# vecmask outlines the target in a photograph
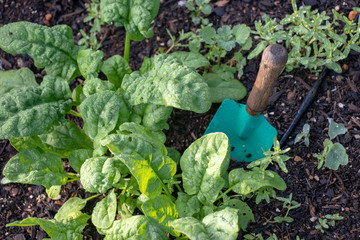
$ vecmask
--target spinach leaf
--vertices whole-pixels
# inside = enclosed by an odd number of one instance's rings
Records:
[[[115,55],[105,60],[101,69],[101,70],[106,76],[109,82],[113,84],[118,88],[120,88],[123,79],[126,74],[130,74],[131,70],[128,63],[124,58],[119,55]]]
[[[119,26],[124,26],[127,32],[133,40],[137,41],[141,41],[145,38],[150,38],[153,34],[152,28],[149,29],[151,23],[156,16],[158,12],[160,5],[160,0],[101,0],[100,4],[101,16],[103,21],[107,23],[114,23]]]
[[[78,149],[73,151],[72,151],[68,157],[69,162],[71,167],[77,172],[79,173],[82,165],[86,160],[92,157],[93,157],[93,150],[89,149]]]
[[[128,240],[132,239],[133,240],[137,239],[158,240],[167,240],[168,238],[165,232],[164,232],[159,224],[147,217],[142,215],[139,215],[126,219],[114,221],[114,223],[110,229],[104,231],[106,235],[104,240]]]
[[[20,88],[33,87],[37,87],[38,85],[36,81],[35,77],[33,73],[30,69],[26,68],[22,68],[18,70],[0,71],[0,95],[2,95],[8,92],[12,89]]]
[[[195,141],[185,151],[180,160],[180,164],[182,171],[184,191],[190,195],[197,195],[201,203],[211,205],[216,199],[220,191],[225,185],[227,177],[227,171],[229,164],[230,145],[227,136],[223,133],[215,133],[211,134],[208,134]]]
[[[78,54],[79,48],[74,45],[73,33],[70,27],[65,25],[58,25],[51,28],[37,24],[28,22],[14,22],[6,25],[0,28],[0,39],[3,39],[0,43],[0,48],[11,54],[29,54],[34,60],[35,67],[44,68],[48,74],[61,77],[69,81],[79,75],[76,59]]]
[[[90,96],[96,93],[98,93],[106,91],[111,91],[115,92],[116,91],[116,87],[111,83],[107,81],[104,81],[98,78],[90,78],[85,81],[85,84],[83,88],[83,93],[85,97],[89,97]],[[84,100],[85,98],[81,100],[85,101]]]
[[[167,122],[172,112],[173,108],[149,103],[150,104],[143,104],[137,105],[133,107],[133,113],[132,118],[137,122],[142,125],[146,128],[152,131],[160,131],[164,129],[169,129],[169,124],[168,126]]]
[[[80,179],[83,186],[86,190],[93,193],[98,192],[104,193],[120,180],[121,174],[119,169],[117,165],[117,160],[114,158],[100,157],[91,158],[86,160],[82,165],[80,169]]]
[[[201,113],[208,111],[211,106],[209,87],[207,85],[199,74],[193,70],[179,63],[178,60],[170,55],[156,55],[153,59],[153,68],[146,72],[142,73],[137,71],[125,76],[122,83],[122,88],[126,91],[125,96],[132,105],[136,105],[146,103],[150,103],[178,108],[185,110],[189,110]]]
[[[104,56],[103,52],[99,50],[95,51],[91,49],[85,49],[80,51],[77,57],[77,61],[79,68],[80,71],[82,75],[85,79],[96,78],[101,68],[103,63],[101,61]]]
[[[77,218],[77,216],[81,216],[82,214],[81,210],[84,208],[87,202],[87,199],[82,199],[77,197],[73,197],[66,201],[58,211],[54,217],[55,220],[57,221],[61,221],[74,218]]]
[[[190,196],[185,193],[179,192],[178,195],[178,197],[176,201],[176,208],[178,213],[181,218],[186,217],[191,217],[195,214],[199,212],[200,212],[200,203],[196,195],[194,196]]]
[[[270,170],[264,170],[257,167],[253,167],[252,171],[246,171],[242,168],[232,170],[229,174],[229,180],[230,188],[235,192],[239,194],[246,195],[254,192],[263,187],[271,187],[275,188],[279,190],[286,190],[286,184],[284,181],[277,173]]]
[[[60,121],[71,108],[71,100],[68,99],[70,95],[70,90],[67,83],[63,79],[49,76],[46,76],[40,86],[35,87],[19,88],[13,89],[9,92],[3,95],[0,101],[0,138],[3,139],[8,138],[29,136],[41,134],[49,130],[52,126]]]
[[[210,66],[210,62],[209,61],[206,57],[199,53],[191,52],[176,51],[170,55],[174,57],[183,65],[195,70],[202,67],[208,67]]]
[[[170,198],[164,195],[160,195],[156,197],[148,200],[142,205],[142,209],[145,215],[152,218],[165,227],[164,230],[170,233],[175,236],[178,236],[179,234],[174,233],[171,229],[168,223],[170,221],[172,221],[178,218],[178,213],[175,205]]]
[[[242,230],[246,231],[247,226],[250,221],[256,222],[255,221],[254,216],[250,207],[244,202],[238,199],[230,199],[232,200],[226,201],[220,208],[219,206],[219,210],[229,207],[234,208],[238,210],[238,220],[239,226]]]
[[[115,219],[116,214],[117,204],[116,195],[113,188],[110,192],[106,197],[96,204],[95,208],[93,209],[92,218],[91,216],[92,222],[96,227],[96,228],[105,229],[110,228],[113,223]]]
[[[57,185],[65,185],[67,180],[67,176],[64,172],[63,164],[62,163],[61,158],[53,154],[43,151],[39,149],[30,149],[17,154],[9,160],[4,168],[3,173],[6,178],[13,182],[23,183],[28,184],[41,185],[48,189],[52,186]]]

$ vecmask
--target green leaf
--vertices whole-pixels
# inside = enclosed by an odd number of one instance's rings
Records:
[[[52,199],[57,199],[55,198],[59,197],[61,189],[61,186],[55,186],[57,185],[53,186],[52,186],[48,189],[46,189],[46,192],[49,198]]]
[[[167,122],[172,112],[173,108],[149,103],[150,104],[142,104],[134,106],[134,112],[141,120],[137,122],[142,125],[146,128],[151,131],[160,131],[164,129],[168,130],[169,126]]]
[[[113,131],[118,123],[119,118],[121,117],[123,122],[127,120],[127,116],[118,116],[122,113],[128,113],[128,108],[125,102],[122,97],[118,93],[111,91],[106,91],[96,93],[90,96],[83,101],[80,106],[80,111],[82,115],[84,122],[84,130],[87,135],[93,140],[96,138],[100,139],[108,135],[112,131]]]
[[[211,5],[208,5],[208,4],[204,6],[201,10],[203,14],[207,15],[211,14],[212,10]]]
[[[238,224],[237,210],[230,208],[225,208],[223,210],[209,214],[201,222],[193,217],[188,217],[180,218],[169,223],[177,231],[183,233],[193,240],[208,240],[212,239],[233,240],[237,239],[239,229]]]
[[[104,81],[98,78],[93,78],[86,80],[83,89],[83,94],[85,97],[84,96],[82,100],[83,102],[86,96],[87,97],[88,97],[96,93],[98,93],[106,91],[111,91],[115,92],[116,91],[116,87],[111,83],[107,81]]]
[[[342,72],[342,68],[341,67],[338,63],[332,62],[330,63],[325,64],[326,67],[338,73],[341,73]]]
[[[136,203],[137,199],[135,199],[132,197],[126,197],[125,194],[121,194],[123,195],[120,195],[119,199],[118,214],[120,215],[121,219],[125,219],[130,218],[132,217],[135,210],[137,206]]]
[[[50,75],[62,77],[68,81],[79,75],[76,59],[79,49],[78,47],[74,45],[73,33],[70,27],[65,25],[57,25],[51,28],[37,24],[28,22],[14,22],[6,25],[0,28],[0,48],[11,54],[29,54],[34,60],[35,67],[41,68],[45,67],[45,71]]]
[[[23,152],[17,154],[9,160],[4,168],[3,173],[6,178],[13,182],[23,183],[28,184],[41,185],[48,189],[53,186],[58,185],[65,185],[67,178],[65,173],[64,175],[64,170],[61,158],[53,154],[37,149],[30,149]]]
[[[81,214],[75,218],[64,221],[58,222],[59,221],[49,220],[29,217],[21,221],[16,221],[12,223],[6,225],[7,227],[14,226],[29,226],[40,225],[44,230],[52,239],[63,240],[82,240],[83,238],[82,231],[85,227],[90,216],[86,214]]]
[[[100,14],[103,21],[110,24],[114,23],[120,26],[125,26],[127,32],[133,40],[138,41],[151,37],[153,34],[152,28],[149,28],[153,20],[156,16],[158,12],[160,4],[160,0],[144,0],[146,1],[138,0],[129,1],[117,0],[101,0],[100,3]]]
[[[206,57],[199,53],[193,52],[176,51],[170,55],[174,57],[184,66],[186,66],[195,70],[202,67],[208,67],[210,66],[210,62],[209,61]]]
[[[46,76],[40,86],[14,89],[0,97],[0,139],[29,136],[41,134],[49,130],[51,127],[59,122],[71,108],[71,100],[67,99],[69,98],[70,90],[66,82],[62,79],[54,77]]]
[[[346,150],[340,143],[336,143],[332,145],[327,153],[325,159],[326,157],[325,167],[332,168],[330,169],[337,170],[339,166],[340,165],[344,165],[348,164],[348,156],[346,152]]]
[[[223,133],[212,133],[204,136],[192,143],[185,151],[180,160],[180,164],[182,171],[184,191],[190,195],[197,195],[200,201],[204,204],[212,204],[216,199],[220,191],[225,185],[227,177],[227,170],[229,163],[230,144],[227,136]]]
[[[250,33],[251,29],[244,24],[239,24],[241,25],[236,25],[232,30],[232,32],[236,39],[236,42],[241,45],[245,44],[248,40],[249,36],[250,38]]]
[[[211,239],[204,225],[198,220],[192,217],[183,217],[169,223],[177,232],[180,232],[184,234],[190,238],[188,239],[197,240],[209,240]]]
[[[126,219],[114,221],[114,223],[110,229],[104,231],[106,235],[104,240],[133,240],[137,239],[158,240],[167,240],[168,238],[166,234],[167,233],[162,230],[161,226],[154,221],[147,217],[142,215],[139,215]]]
[[[268,46],[268,43],[265,41],[263,41],[259,43],[258,44],[255,49],[251,52],[249,53],[248,58],[249,60],[257,56],[262,53],[264,49]]]
[[[127,61],[122,57],[119,55],[115,55],[105,60],[101,69],[101,70],[106,76],[109,82],[113,84],[118,88],[120,88],[123,79],[126,74],[130,74],[131,70],[129,66]]]
[[[142,205],[142,209],[145,215],[152,218],[159,223],[164,226],[165,226],[165,230],[176,236],[178,235],[173,232],[170,227],[168,223],[170,221],[172,221],[178,218],[178,212],[177,212],[175,204],[172,202],[170,198],[164,195],[160,195],[156,197],[151,199],[147,201]]]
[[[85,161],[87,159],[91,158],[93,155],[93,151],[89,149],[79,149],[72,151],[68,157],[68,158],[70,165],[75,171],[79,173],[82,165]]]
[[[232,34],[232,30],[231,29],[228,25],[224,25],[223,27],[217,29],[217,33],[218,35],[216,36],[218,45],[222,48],[227,51],[231,51],[236,45],[236,42]]]
[[[77,61],[79,68],[80,71],[82,75],[85,79],[96,78],[102,66],[102,61],[101,61],[104,56],[104,52],[100,51],[101,50],[96,51],[91,49],[85,49],[80,51],[77,57]]]
[[[198,196],[190,196],[185,193],[179,192],[178,195],[178,197],[176,201],[176,208],[179,215],[179,217],[183,218],[186,217],[191,217],[195,214],[199,212],[200,212],[200,203],[197,197]]]
[[[77,217],[78,216],[82,215],[82,213],[81,211],[85,206],[87,202],[87,199],[83,199],[76,197],[74,197],[67,200],[58,211],[54,217],[55,220],[58,221],[63,221],[69,219],[73,219]]]
[[[275,188],[279,190],[286,190],[286,184],[282,178],[276,173],[270,170],[263,170],[259,168],[255,167],[250,171],[246,171],[242,168],[232,170],[229,174],[229,184],[231,189],[235,192],[242,195],[246,195],[254,192],[263,187],[271,187]]]
[[[29,149],[38,148],[45,149],[45,147],[41,140],[39,136],[30,136],[26,137],[21,137],[11,138],[10,141],[11,145],[19,152],[21,152],[25,151]]]
[[[214,37],[215,39],[216,35],[216,31],[213,27],[209,26],[207,26],[203,28],[198,30],[199,31],[199,35],[200,39],[204,41],[206,44],[210,44],[210,45],[215,43]]]
[[[223,209],[227,207],[229,207],[234,208],[238,210],[237,214],[238,216],[238,223],[240,228],[245,231],[247,227],[249,222],[251,221],[255,222],[254,216],[250,207],[244,202],[238,199],[232,199],[224,203],[219,209]]]
[[[81,102],[84,97],[85,99],[83,92],[83,88],[81,84],[79,84],[72,92],[71,99],[72,97],[73,102],[72,104],[76,106],[80,105]]]
[[[239,100],[243,99],[246,95],[247,93],[246,89],[243,84],[239,81],[235,79],[228,81],[226,81],[222,79],[216,74],[212,73],[209,73],[204,76],[204,78],[210,88],[211,100],[214,103],[219,103],[228,98],[235,100]]]
[[[117,161],[115,158],[99,157],[91,158],[86,160],[83,164],[80,169],[80,180],[84,188],[88,191],[93,193],[98,192],[105,193],[109,189],[116,183],[120,180],[120,171],[117,165]]]
[[[35,77],[33,73],[30,69],[26,68],[22,68],[18,70],[0,71],[0,95],[2,95],[8,92],[12,89],[22,88],[33,87],[37,87],[38,85],[36,81]]]
[[[97,227],[95,228],[105,229],[110,228],[113,223],[115,219],[117,207],[117,202],[116,195],[113,188],[110,192],[106,197],[96,204],[96,206],[94,207],[91,219],[92,223]]]
[[[154,68],[149,71],[142,74],[135,72],[125,76],[122,83],[122,88],[126,91],[125,96],[133,106],[144,103],[151,103],[160,105],[169,106],[185,110],[189,110],[201,113],[208,111],[211,105],[210,96],[210,92],[208,87],[200,75],[191,69],[182,65],[173,57],[169,55],[156,55],[153,60],[154,64]]]
[[[334,139],[335,137],[339,135],[344,134],[348,131],[347,130],[344,125],[345,124],[339,124],[335,122],[332,118],[328,118],[329,124],[329,131],[328,133],[330,137],[330,139]]]
[[[65,124],[53,127],[52,131],[46,134],[38,135],[44,145],[43,150],[49,150],[53,153],[58,155],[63,158],[67,158],[72,151],[79,149],[92,149],[92,142],[72,121],[66,120]]]

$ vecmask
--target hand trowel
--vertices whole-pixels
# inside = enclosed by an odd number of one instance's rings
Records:
[[[246,105],[241,104],[229,99],[225,99],[214,116],[205,133],[206,134],[214,132],[222,132],[226,134],[230,140],[231,148],[230,157],[239,161],[243,161],[250,162],[265,157],[263,153],[271,148],[273,144],[274,138],[277,134],[276,130],[265,118],[262,114],[266,107],[275,82],[286,64],[288,55],[286,50],[283,46],[276,44],[268,46],[263,53],[259,71],[256,80],[247,100]]]

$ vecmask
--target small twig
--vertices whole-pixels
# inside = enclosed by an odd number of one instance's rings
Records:
[[[73,16],[83,12],[84,10],[85,9],[82,9],[75,11],[71,13],[63,15],[62,17],[65,19]]]

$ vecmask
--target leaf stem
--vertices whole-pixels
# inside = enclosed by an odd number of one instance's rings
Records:
[[[80,115],[82,114],[72,109],[69,109],[71,110],[67,113],[77,117],[83,117]]]
[[[124,58],[127,62],[128,63],[129,63],[130,47],[130,34],[129,36],[128,32],[126,32],[125,45],[124,54]]]
[[[232,187],[229,188],[223,193],[219,196],[218,197],[215,201],[215,202],[219,200],[224,196],[227,195],[231,190],[232,192]]]
[[[86,201],[88,201],[101,195],[101,193],[97,194],[96,194],[86,199]]]

